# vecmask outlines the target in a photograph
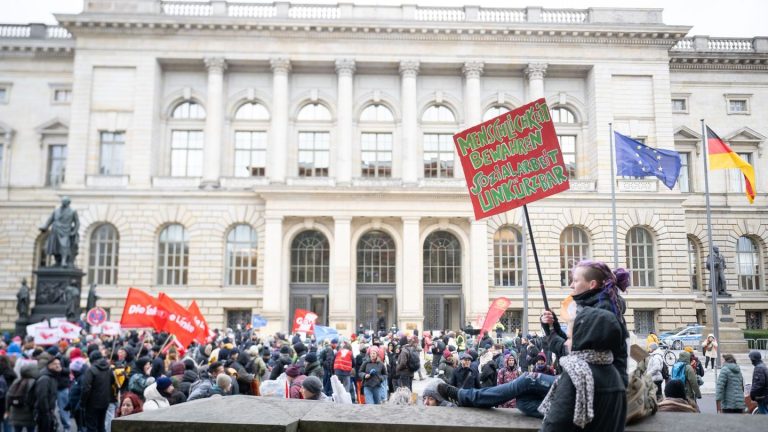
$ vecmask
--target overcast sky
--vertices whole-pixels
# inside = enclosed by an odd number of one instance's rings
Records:
[[[633,2],[609,0],[528,0],[524,1],[500,0],[356,0],[357,4],[391,4],[414,3],[426,6],[461,6],[467,4],[477,4],[488,7],[523,7],[527,5],[535,5],[550,8],[626,7],[641,8],[664,8],[664,23],[675,25],[689,25],[694,26],[688,35],[699,35],[741,37],[768,36],[768,0],[700,0],[696,1],[684,0],[637,0]],[[83,0],[0,0],[1,9],[0,23],[24,23],[35,22],[56,23],[52,13],[77,13],[82,11]],[[300,0],[299,3],[336,3],[336,1],[320,0]],[[238,2],[264,3],[266,1],[238,0]]]

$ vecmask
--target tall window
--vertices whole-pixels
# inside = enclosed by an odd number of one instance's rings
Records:
[[[685,193],[692,192],[690,181],[691,175],[690,168],[690,152],[681,152],[679,153],[681,160],[681,166],[679,175],[678,180],[679,187],[681,192]]]
[[[206,113],[201,105],[192,101],[186,101],[177,105],[174,109],[171,116],[171,176],[198,177],[202,175],[202,168],[204,135],[203,130]]]
[[[576,136],[572,135],[558,135],[558,140],[560,145],[563,158],[566,167],[568,178],[576,178]]]
[[[119,240],[119,234],[113,225],[109,224],[102,224],[93,231],[90,238],[89,256],[88,277],[90,283],[94,283],[100,285],[116,285],[118,276]]]
[[[461,284],[461,248],[457,239],[450,233],[443,231],[436,231],[429,235],[425,241],[423,251],[424,278],[423,282],[426,284]]]
[[[483,121],[487,121],[491,119],[495,118],[505,113],[511,111],[506,106],[502,105],[494,105],[485,112],[483,116]]]
[[[178,285],[185,286],[188,282],[188,270],[189,258],[188,235],[186,230],[181,224],[172,224],[162,230],[159,237],[158,250],[157,285],[164,286],[171,286]]]
[[[392,284],[396,283],[396,250],[394,242],[388,234],[382,231],[369,231],[358,241],[357,252],[357,283],[380,284]]]
[[[427,108],[422,117],[422,127],[425,132],[423,139],[424,178],[451,178],[454,174],[454,168],[455,152],[452,138],[456,123],[456,118],[452,110],[444,105],[437,104]]]
[[[688,264],[691,289],[695,291],[700,288],[699,278],[700,276],[700,249],[698,244],[692,237],[688,237],[687,241],[688,247]]]
[[[102,131],[100,134],[100,169],[99,173],[102,175],[123,175],[125,135],[125,132],[110,132]]]
[[[745,182],[743,174],[740,169],[733,168],[728,170],[729,172],[729,177],[730,181],[729,190],[731,192],[745,192]],[[752,159],[752,153],[747,153],[739,152],[738,155],[742,159],[754,167]]]
[[[737,242],[737,257],[739,284],[739,289],[746,290],[757,290],[761,289],[760,271],[759,272],[760,263],[759,250],[754,240],[746,236],[741,236]]]
[[[257,176],[265,176],[266,160],[267,133],[262,131],[235,131],[235,160],[234,175],[238,177]]]
[[[328,132],[299,132],[299,168],[298,175],[304,177],[327,177],[329,172],[330,152],[330,136]]]
[[[494,235],[494,285],[498,287],[514,287],[523,286],[523,249],[522,234],[517,229],[510,227],[503,227],[498,229]]]
[[[47,185],[55,187],[64,182],[65,176],[65,171],[67,152],[67,146],[60,144],[49,145]]]
[[[640,227],[634,227],[629,230],[626,240],[626,246],[627,266],[630,271],[632,279],[632,285],[636,287],[653,287],[655,283],[655,277],[654,250],[653,237],[649,231]]]
[[[454,161],[454,153],[455,153],[453,141],[451,134],[424,134],[424,178],[449,178],[453,177]]]
[[[227,237],[226,276],[226,283],[230,286],[251,286],[256,285],[258,256],[258,248],[256,231],[250,225],[240,224],[230,230]]]
[[[577,123],[576,118],[573,112],[566,108],[562,107],[555,107],[551,109],[551,115],[553,123],[565,123],[570,124]]]
[[[561,286],[569,286],[571,281],[571,269],[580,261],[590,258],[589,241],[588,234],[582,229],[572,226],[567,228],[561,233],[560,240],[560,272]]]
[[[361,137],[361,154],[362,170],[361,172],[363,177],[391,177],[392,163],[392,133],[363,133]]]
[[[330,249],[328,241],[324,235],[317,231],[304,231],[297,236],[293,241],[291,247],[291,283],[328,283],[329,279],[329,271]]]

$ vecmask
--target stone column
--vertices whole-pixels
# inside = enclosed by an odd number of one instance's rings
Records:
[[[283,299],[288,297],[287,292],[288,286],[282,282],[283,268],[282,263],[283,251],[283,216],[267,215],[265,219],[265,227],[264,250],[269,252],[264,254],[264,264],[262,314],[268,321],[267,331],[271,332],[278,331],[285,331],[289,314],[288,305]]]
[[[354,86],[353,77],[355,70],[355,62],[351,59],[338,59],[335,63],[336,70],[338,77],[338,99],[337,103],[338,109],[336,163],[336,180],[338,184],[349,184],[351,180],[352,125],[353,121],[353,90]]]
[[[282,58],[275,58],[270,61],[273,74],[272,108],[270,128],[270,145],[267,151],[269,164],[266,173],[272,183],[284,183],[286,178],[287,156],[288,114],[288,102],[289,98],[288,83],[288,75],[291,69],[290,60]]]
[[[470,265],[471,269],[470,273],[471,277],[469,303],[466,307],[468,311],[469,316],[476,316],[487,312],[489,304],[489,264],[488,233],[487,222],[484,220],[479,221],[471,220],[470,245]]]
[[[403,248],[401,268],[409,270],[403,272],[403,287],[398,287],[397,300],[399,306],[398,317],[398,327],[404,329],[406,322],[413,322],[417,320],[423,320],[423,312],[422,308],[423,298],[423,276],[421,260],[422,247],[420,241],[420,217],[403,217]]]
[[[227,65],[225,59],[220,57],[209,57],[204,59],[208,72],[207,101],[206,113],[205,136],[203,170],[202,188],[218,188],[221,166],[221,148],[223,125],[223,88],[224,82],[223,75]]]
[[[462,69],[465,78],[464,99],[465,107],[464,111],[466,116],[465,127],[470,127],[482,122],[482,108],[480,78],[484,68],[484,63],[476,61],[474,62],[466,62]],[[464,178],[462,167],[457,157],[454,163],[454,178]]]
[[[417,133],[418,129],[417,108],[417,77],[419,69],[419,61],[401,61],[399,70],[401,75],[402,130],[402,160],[403,166],[402,173],[402,181],[406,184],[413,184],[417,183],[419,176],[418,171],[419,163],[421,157],[418,151],[418,138]]]
[[[353,331],[355,312],[352,307],[352,296],[351,253],[350,249],[351,237],[351,216],[335,216],[334,221],[334,232],[333,253],[331,265],[332,273],[329,286],[329,324],[341,330]],[[346,328],[336,326],[339,324],[346,324]]]
[[[528,102],[544,97],[544,85],[543,80],[547,70],[547,64],[530,63],[525,70],[525,73],[528,77],[529,83]]]

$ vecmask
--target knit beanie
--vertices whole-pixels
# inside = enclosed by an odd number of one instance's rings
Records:
[[[313,363],[317,361],[317,354],[314,352],[309,352],[305,357],[305,364],[308,364]]]
[[[665,386],[664,393],[667,398],[675,398],[684,399],[686,398],[685,385],[681,380],[673,379],[669,380]]]
[[[159,378],[156,382],[156,386],[158,390],[158,391],[163,392],[167,389],[172,385],[172,382],[170,378],[164,376]]]
[[[289,377],[294,378],[300,375],[300,369],[297,365],[292,365],[285,369],[285,374]]]
[[[322,383],[320,379],[314,376],[309,376],[303,381],[302,386],[303,388],[308,391],[315,395],[321,394],[323,387]]]

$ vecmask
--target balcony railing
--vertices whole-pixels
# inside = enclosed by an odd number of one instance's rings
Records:
[[[72,39],[72,35],[64,28],[60,26],[50,26],[43,24],[30,24],[26,25],[10,24],[0,24],[0,38],[5,39]]]
[[[694,36],[696,37],[687,38],[680,40],[671,50],[675,52],[707,52],[730,53],[747,53],[764,52],[768,51],[768,38],[763,37],[749,38],[711,38],[707,36]]]

